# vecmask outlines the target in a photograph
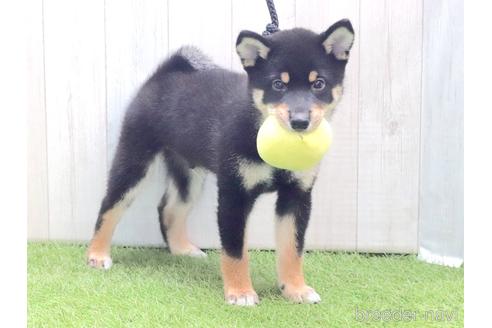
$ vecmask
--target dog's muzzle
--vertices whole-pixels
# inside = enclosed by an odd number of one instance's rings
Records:
[[[301,112],[302,113],[291,113],[289,119],[290,124],[291,128],[295,130],[300,132],[306,130],[308,127],[310,123],[310,117],[309,112],[305,113]]]

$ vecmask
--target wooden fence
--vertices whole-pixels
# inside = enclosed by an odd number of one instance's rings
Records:
[[[203,1],[181,0],[120,0],[62,1],[33,1],[29,9],[31,91],[29,121],[29,239],[34,240],[63,240],[86,241],[91,237],[126,106],[139,86],[168,54],[185,44],[196,44],[222,66],[240,71],[241,67],[234,49],[236,36],[242,28],[262,32],[269,20],[264,0],[215,0]],[[312,217],[307,235],[307,247],[336,250],[354,250],[376,252],[416,252],[418,248],[421,196],[427,189],[426,180],[421,178],[421,147],[426,144],[424,155],[432,156],[433,148],[449,146],[445,137],[433,143],[422,138],[422,121],[431,116],[432,101],[423,101],[423,77],[429,77],[443,69],[437,57],[426,53],[430,48],[423,42],[444,43],[442,48],[453,52],[452,45],[444,44],[454,37],[441,38],[438,31],[428,29],[426,23],[438,19],[439,11],[425,8],[446,5],[447,1],[401,0],[276,0],[282,30],[299,25],[320,32],[341,18],[349,18],[354,25],[356,38],[347,69],[344,98],[333,119],[335,141],[323,164],[314,193]],[[163,243],[159,231],[156,208],[164,187],[164,168],[158,165],[152,170],[150,182],[124,217],[115,234],[115,243],[155,245]],[[218,247],[219,243],[216,221],[216,196],[215,177],[209,176],[206,183],[206,192],[195,208],[189,221],[191,238],[201,247]],[[274,194],[261,197],[253,211],[249,226],[249,242],[252,247],[269,248],[273,246],[273,212]],[[440,89],[457,82],[452,79],[432,79],[434,88]],[[462,132],[445,131],[446,125],[438,125],[437,136],[457,133],[459,141]],[[462,189],[446,191],[459,199]],[[426,167],[440,164],[425,162]],[[451,7],[460,1],[449,1]]]

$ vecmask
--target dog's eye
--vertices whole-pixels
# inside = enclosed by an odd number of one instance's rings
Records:
[[[312,84],[312,89],[318,91],[323,90],[325,88],[326,84],[326,82],[321,78],[317,78]]]
[[[284,91],[286,89],[286,85],[281,80],[277,79],[272,82],[272,88],[276,91]]]

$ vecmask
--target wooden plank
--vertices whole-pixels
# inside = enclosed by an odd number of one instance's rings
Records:
[[[206,1],[190,0],[169,0],[169,48],[171,53],[184,45],[193,45],[198,47],[208,55],[218,64],[226,68],[230,68],[231,64],[230,50],[232,46],[230,41],[231,29],[231,1],[227,0]]]
[[[344,85],[344,95],[332,119],[332,125],[334,133],[334,142],[327,156],[323,161],[313,193],[313,206],[311,222],[307,232],[306,241],[308,248],[320,248],[334,250],[356,250],[357,214],[357,183],[358,145],[358,125],[359,51],[359,0],[334,0],[330,1],[316,0],[308,3],[297,1],[296,26],[307,28],[317,32],[325,31],[331,24],[343,18],[349,18],[355,30],[355,42],[351,51],[349,63],[347,64]]]
[[[168,55],[168,39],[167,2],[159,0],[146,1],[130,0],[107,0],[106,5],[106,57],[107,105],[108,171],[116,150],[123,118],[127,107],[137,91],[148,77]],[[114,240],[115,244],[136,245],[159,245],[163,243],[159,228],[156,209],[164,190],[164,172],[162,163],[150,170],[146,185],[123,217],[115,232]],[[96,217],[91,217],[88,224],[92,226]]]
[[[44,82],[44,59],[43,36],[43,10],[41,1],[35,1],[30,6],[26,6],[29,37],[28,43],[27,62],[29,77],[27,80],[29,84],[27,100],[29,108],[28,119],[28,231],[28,240],[45,240],[49,238],[49,224],[47,159],[45,107]]]
[[[446,1],[424,1],[423,77],[421,158],[420,221],[419,228],[420,232],[419,245],[436,255],[463,259],[463,219],[464,215],[463,192],[463,72],[463,2],[458,0]]]
[[[104,19],[104,3],[100,1],[70,1],[58,2],[49,0],[44,3],[46,86],[47,133],[50,223],[50,239],[86,240],[90,237],[94,224],[88,225],[88,220],[93,220],[96,216],[105,185],[106,175],[105,88]]]
[[[420,123],[422,19],[422,0],[405,0],[396,2],[392,1],[361,1],[360,34],[360,92],[358,203],[358,234],[357,247],[358,251],[381,252],[416,252],[417,246]]]

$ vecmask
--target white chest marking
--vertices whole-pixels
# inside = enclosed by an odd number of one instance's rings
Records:
[[[250,190],[259,184],[264,183],[271,183],[273,176],[273,168],[265,164],[260,164],[244,160],[239,161],[239,168],[238,168],[240,176],[241,176],[243,185],[246,190]]]
[[[293,172],[293,174],[294,178],[298,180],[299,185],[302,189],[306,191],[310,189],[313,186],[314,182],[319,170],[319,165],[318,165],[312,169],[305,171],[301,171]]]

